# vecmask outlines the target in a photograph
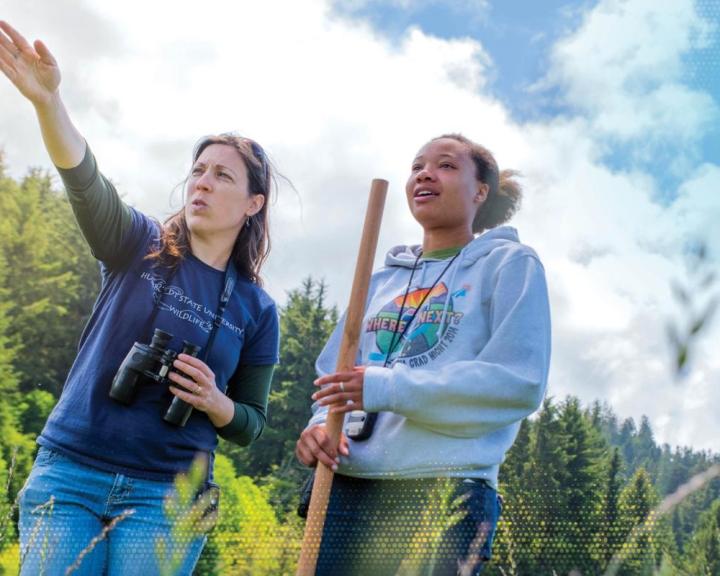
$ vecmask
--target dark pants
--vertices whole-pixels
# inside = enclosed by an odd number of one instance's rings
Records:
[[[496,491],[483,481],[465,481],[458,479],[372,480],[353,478],[336,474],[334,478],[317,566],[316,576],[346,575],[375,576],[406,574],[429,576],[463,575],[467,576],[480,574],[485,563],[490,557],[492,542],[500,512],[500,503]]]

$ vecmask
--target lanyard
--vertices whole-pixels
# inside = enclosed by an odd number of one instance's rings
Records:
[[[416,268],[422,253],[421,251],[415,259],[410,277],[407,284],[396,323],[383,367],[387,367],[390,362],[390,357],[395,348],[402,340],[411,324],[422,307],[425,301],[429,295],[434,289],[440,280],[460,254],[459,252],[453,256],[437,277],[431,286],[426,292],[410,318],[405,324],[402,331],[396,341],[396,337],[401,320]]]

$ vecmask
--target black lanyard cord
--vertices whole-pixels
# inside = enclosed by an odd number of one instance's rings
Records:
[[[403,298],[398,316],[398,319],[394,328],[390,343],[383,367],[387,367],[390,362],[390,357],[396,346],[400,344],[408,329],[422,307],[426,299],[432,292],[441,279],[460,254],[459,252],[453,256],[426,292],[410,318],[405,324],[402,331],[396,341],[396,337],[402,318],[406,302],[417,265],[422,254],[422,250],[415,259],[412,270]]]

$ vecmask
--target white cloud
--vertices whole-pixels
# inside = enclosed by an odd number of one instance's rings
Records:
[[[373,6],[380,6],[384,8],[390,6],[410,12],[414,12],[426,7],[436,5],[441,5],[445,8],[456,12],[460,11],[468,13],[477,18],[484,16],[491,6],[489,0],[343,0],[334,2],[335,6],[345,12],[352,13]]]
[[[579,115],[518,125],[503,104],[487,94],[485,81],[492,63],[480,43],[468,39],[442,40],[412,28],[395,44],[382,39],[367,24],[336,18],[330,5],[320,0],[251,2],[162,3],[133,1],[116,3],[63,0],[62,12],[40,13],[40,4],[24,3],[5,8],[5,18],[32,37],[43,37],[57,54],[65,74],[63,92],[77,122],[94,149],[104,169],[136,205],[158,216],[168,213],[169,192],[184,176],[193,142],[204,133],[237,130],[259,140],[298,189],[298,196],[285,185],[273,210],[273,252],[267,268],[267,288],[279,301],[306,276],[324,277],[330,284],[330,300],[344,306],[349,290],[367,193],[372,177],[387,177],[391,185],[378,252],[400,242],[419,242],[421,232],[406,211],[403,189],[410,161],[423,142],[442,132],[460,131],[493,149],[501,166],[520,169],[525,176],[526,200],[515,222],[524,240],[538,249],[547,269],[553,307],[554,351],[551,392],[559,397],[572,392],[587,402],[607,398],[622,417],[649,414],[660,440],[717,450],[720,425],[705,407],[720,400],[720,368],[702,348],[720,333],[716,325],[697,354],[691,379],[678,384],[671,379],[664,330],[672,305],[669,280],[683,276],[681,253],[688,240],[701,232],[720,253],[720,228],[714,225],[719,206],[720,167],[709,163],[694,165],[672,206],[657,205],[654,173],[613,171],[600,161],[610,139],[644,141],[678,132],[678,146],[693,145],[716,112],[709,96],[682,85],[682,54],[705,37],[707,27],[688,4],[650,3],[644,0],[600,2],[587,16],[578,30],[558,44],[548,76],[580,111]],[[30,165],[48,165],[30,109],[4,82],[0,82],[0,129],[10,168],[19,175]]]
[[[701,18],[693,0],[679,0],[672,2],[657,2],[653,0],[603,0],[586,15],[580,27],[555,45],[552,54],[552,69],[541,86],[554,85],[560,87],[565,101],[592,119],[592,129],[615,139],[644,145],[631,149],[642,159],[647,160],[648,146],[679,141],[684,145],[693,144],[718,116],[718,105],[709,94],[685,85],[687,64],[683,60],[690,51],[707,45],[711,42],[717,27]]]

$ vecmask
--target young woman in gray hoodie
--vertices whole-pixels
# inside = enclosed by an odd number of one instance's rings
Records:
[[[308,467],[320,461],[336,470],[316,574],[395,574],[400,570],[426,574],[479,574],[488,559],[500,510],[497,488],[499,468],[519,429],[520,421],[538,408],[545,392],[550,358],[550,317],[544,269],[535,251],[519,242],[516,229],[504,225],[517,210],[522,193],[512,171],[501,171],[489,150],[456,133],[437,137],[422,147],[412,164],[405,190],[410,211],[423,229],[422,246],[398,246],[389,251],[385,265],[372,276],[356,370],[345,373],[334,373],[342,332],[342,319],[318,359],[314,414],[297,443],[296,457]],[[336,451],[329,443],[324,424],[328,411],[345,413],[345,432]]]

